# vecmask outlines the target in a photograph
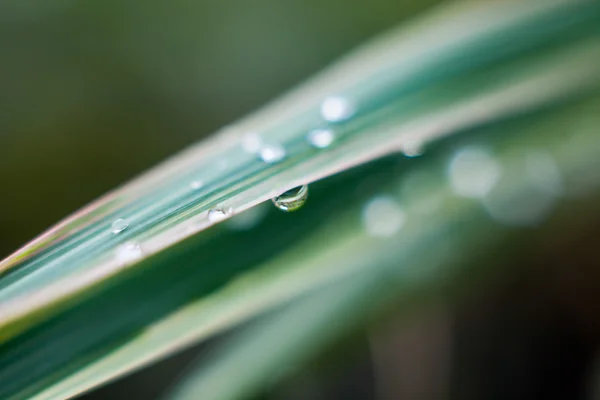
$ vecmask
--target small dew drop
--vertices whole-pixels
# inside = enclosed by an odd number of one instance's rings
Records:
[[[127,242],[117,248],[116,253],[116,257],[119,261],[123,263],[127,263],[138,259],[142,256],[142,252],[141,248],[137,242]]]
[[[261,147],[259,151],[259,155],[262,161],[269,164],[273,164],[277,163],[281,161],[285,158],[286,154],[285,150],[282,146],[278,145],[271,144],[269,145],[265,145]]]
[[[333,131],[326,129],[318,129],[308,132],[307,139],[310,145],[316,148],[323,149],[329,147],[333,142],[335,138]]]
[[[114,221],[113,222],[111,226],[112,232],[112,233],[116,235],[122,232],[128,228],[129,224],[127,220],[123,219],[118,219]]]
[[[241,142],[242,147],[245,152],[251,154],[256,154],[261,148],[263,143],[261,138],[257,133],[251,132],[244,135]]]
[[[332,96],[326,98],[321,105],[320,111],[323,119],[329,122],[342,122],[347,120],[353,116],[355,112],[355,108],[350,101],[343,97],[339,96]]]
[[[211,209],[208,213],[207,217],[210,223],[215,223],[223,220],[227,218],[231,211],[230,209],[226,210],[220,209]]]
[[[204,185],[204,183],[203,182],[199,180],[195,180],[190,183],[189,186],[192,190],[197,190],[201,189]]]
[[[500,164],[489,151],[483,148],[473,146],[462,149],[453,156],[448,167],[448,174],[451,186],[454,192],[461,196],[469,198],[483,198],[491,191],[500,179],[502,172],[502,168]]]
[[[272,199],[275,206],[279,209],[283,211],[290,212],[295,211],[302,207],[306,203],[308,196],[308,185],[304,185],[292,189],[287,191],[280,195]]]
[[[420,141],[416,139],[409,139],[403,143],[401,150],[404,155],[411,158],[420,156],[424,154],[425,148],[424,144]]]
[[[394,198],[387,196],[378,196],[369,201],[363,210],[362,215],[363,223],[368,234],[374,237],[388,237],[393,235],[400,231],[406,220],[406,215]]]

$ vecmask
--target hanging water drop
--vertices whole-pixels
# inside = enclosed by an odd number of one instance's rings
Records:
[[[280,195],[272,199],[275,206],[279,209],[283,211],[290,212],[295,211],[302,207],[305,203],[308,197],[308,185],[304,185],[292,189],[287,191]]]
[[[265,163],[272,164],[278,163],[284,159],[286,155],[286,151],[282,146],[278,145],[271,144],[269,145],[264,145],[259,151],[259,156]]]
[[[116,235],[122,232],[128,228],[129,224],[127,220],[123,219],[118,219],[114,221],[113,222],[111,226],[112,232],[112,233]]]
[[[226,219],[231,211],[230,209],[226,210],[220,209],[211,209],[208,213],[208,219],[210,223],[215,223],[223,220]]]
[[[355,111],[354,105],[347,99],[343,97],[339,96],[332,96],[326,98],[321,105],[320,111],[322,118],[329,122],[342,122],[347,120],[354,115]]]
[[[333,131],[326,129],[317,129],[308,133],[307,137],[307,141],[308,141],[310,145],[316,148],[323,149],[329,147],[333,142],[335,138]]]

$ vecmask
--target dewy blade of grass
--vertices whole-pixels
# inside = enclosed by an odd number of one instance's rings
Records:
[[[109,220],[83,231],[84,238],[78,238],[72,251],[64,251],[58,256],[51,252],[5,277],[1,282],[5,285],[0,295],[5,311],[5,321],[13,320],[42,304],[51,304],[50,297],[65,297],[107,276],[119,271],[121,267],[108,251],[126,240],[145,238],[145,253],[152,254],[159,251],[167,244],[176,242],[194,231],[192,227],[179,234],[168,229],[169,224],[212,207],[232,208],[238,212],[294,186],[327,176],[343,168],[378,157],[387,152],[402,149],[403,143],[424,143],[437,137],[476,123],[472,118],[487,119],[492,118],[491,113],[502,114],[517,111],[523,112],[542,103],[556,101],[561,97],[592,88],[597,82],[598,71],[588,66],[597,64],[599,46],[594,39],[566,53],[551,54],[537,62],[529,61],[529,71],[518,71],[523,67],[508,68],[509,74],[500,75],[491,90],[492,97],[482,97],[476,75],[450,82],[459,93],[450,92],[444,85],[424,90],[414,98],[409,97],[398,101],[399,105],[410,111],[415,104],[425,104],[411,113],[392,105],[378,113],[361,126],[360,117],[350,124],[347,134],[341,127],[340,145],[328,152],[327,157],[312,155],[310,159],[290,155],[283,169],[258,171],[254,177],[226,169],[228,192],[215,192],[221,198],[208,198],[198,205],[195,199],[198,195],[189,189],[189,172],[169,195],[163,189],[120,213],[128,215],[129,223],[134,226],[121,238],[111,234]],[[440,119],[432,128],[419,129],[418,114],[423,114],[422,119],[432,119],[431,108],[440,108],[451,120],[444,123]],[[457,98],[468,97],[478,113],[467,107],[462,119],[455,111],[463,105],[446,106],[457,102]],[[57,274],[63,276],[81,269],[82,262],[86,266],[85,277],[68,277],[69,283],[59,278],[54,286],[50,284]],[[246,195],[256,193],[252,203],[235,197],[236,193],[244,190]],[[99,273],[89,266],[89,262],[96,265],[113,264]],[[29,304],[22,303],[17,296],[29,295]],[[468,94],[469,78],[476,91]],[[249,161],[240,149],[233,154],[242,153],[239,159]],[[518,79],[524,82],[519,85],[505,82]],[[10,298],[16,298],[16,306],[11,307]],[[202,228],[210,225],[194,222]],[[297,147],[306,141],[302,136]],[[55,256],[51,262],[47,262],[47,257]],[[547,68],[538,64],[551,63]],[[40,265],[45,267],[41,270],[35,269]],[[167,231],[163,232],[166,220]],[[503,68],[497,66],[490,71]],[[433,126],[429,121],[425,126]]]
[[[223,286],[238,273],[253,270],[304,238],[332,219],[328,205],[355,205],[348,187],[327,191],[311,200],[320,217],[264,225],[260,235],[240,236],[226,232],[221,225],[195,235],[219,221],[208,218],[210,209],[221,209],[228,218],[293,187],[318,180],[418,142],[424,146],[442,136],[534,112],[595,94],[599,80],[598,1],[548,1],[544,2],[478,3],[444,9],[429,19],[392,34],[355,54],[302,88],[222,133],[210,142],[192,148],[59,226],[0,265],[0,343],[0,381],[7,382],[0,390],[0,397],[34,394],[63,379],[95,358],[110,361],[111,370],[83,369],[80,374],[94,373],[81,381],[93,386],[169,353],[170,349],[179,348],[291,297],[266,297],[250,310],[240,305],[219,318],[219,302],[200,302],[211,312],[202,326],[188,334],[167,316],[182,309],[178,323],[189,323],[186,304]],[[247,132],[257,132],[264,142],[284,146],[287,155],[278,163],[262,163],[256,153],[244,151],[240,143]],[[355,114],[346,122],[329,121],[319,113],[322,100],[332,95],[341,96],[355,106]],[[326,149],[315,149],[306,142],[306,133],[317,128],[331,128],[337,140]],[[143,347],[144,329],[162,319],[166,330],[148,347]],[[118,218],[125,218],[130,225],[118,234],[111,233],[111,224]],[[248,246],[248,254],[231,254],[231,246],[243,239]],[[75,394],[87,388],[67,380],[66,392]],[[90,319],[117,310],[100,324]],[[570,161],[569,167],[582,166],[585,158]],[[122,348],[131,359],[117,358]],[[295,295],[307,289],[300,282]],[[514,32],[528,33],[524,41]]]
[[[328,293],[336,288],[336,301],[315,307],[321,311],[310,313],[315,318],[303,319],[302,326],[313,323],[315,328],[324,320],[329,322],[323,329],[332,334],[345,327],[343,309],[352,310],[352,318],[358,318],[358,309],[374,302],[384,301],[372,293],[385,293],[379,286],[375,292],[368,289],[382,281],[395,283],[387,290],[404,295],[422,286],[430,288],[456,272],[451,268],[465,268],[463,258],[485,250],[495,243],[505,248],[499,240],[507,234],[507,229],[482,212],[481,203],[458,197],[446,182],[447,151],[439,151],[441,161],[427,164],[424,170],[412,171],[427,190],[402,185],[403,180],[414,182],[409,176],[399,177],[398,181],[383,180],[383,186],[356,199],[335,217],[339,221],[330,223],[266,264],[237,279],[217,293],[195,302],[153,325],[136,337],[39,395],[39,399],[66,397],[184,347],[264,311],[316,290]],[[523,171],[510,165],[519,165],[519,159],[546,152],[559,165],[566,192],[560,195],[569,197],[579,179],[581,164],[593,171],[599,167],[596,155],[600,144],[592,133],[599,120],[600,103],[597,99],[573,106],[561,112],[550,110],[541,118],[535,115],[524,122],[498,124],[472,136],[483,137],[479,146],[496,151],[494,156],[503,167],[506,182],[500,183],[517,191],[527,190]],[[308,348],[294,344],[294,340],[309,340],[315,331],[291,328],[288,322],[277,322],[279,328],[268,327],[250,341],[246,350],[238,352],[238,346],[245,347],[246,337],[226,352],[233,361],[220,361],[208,366],[215,378],[200,378],[202,398],[237,398],[230,391],[247,390],[245,379],[263,379],[273,373],[274,364],[264,362],[271,353],[273,363],[284,357],[289,361],[290,354],[309,356],[311,348],[327,338],[319,336]],[[402,207],[406,221],[397,240],[370,238],[361,226],[361,201],[369,202],[370,196],[392,198]],[[236,365],[243,369],[247,361],[243,355],[263,348],[256,341],[268,337],[269,351],[261,353],[261,368],[240,374],[231,371]],[[229,388],[211,389],[224,375],[241,377]],[[280,329],[292,329],[281,338],[287,345],[277,346],[271,335]],[[350,286],[356,288],[362,295],[348,291],[348,303],[337,297],[339,290],[347,291]],[[595,180],[586,182],[589,188],[599,187],[600,176],[596,173]],[[328,314],[320,318],[315,317],[335,306],[335,318]],[[565,137],[561,126],[573,126],[572,133]],[[423,208],[423,198],[432,201],[433,207]],[[377,171],[388,177],[390,165]],[[465,221],[476,221],[469,230],[465,230]],[[577,121],[587,121],[583,128],[575,126]],[[368,176],[377,180],[378,174],[373,172]],[[509,182],[520,182],[515,189]],[[410,190],[418,190],[417,197]],[[433,246],[437,251],[428,251]]]
[[[560,38],[564,32],[586,32],[594,22],[598,14],[598,4],[593,1],[572,2],[555,0],[544,2],[524,2],[520,4],[469,4],[440,11],[432,18],[389,37],[359,53],[303,89],[297,91],[284,100],[242,122],[235,131],[254,131],[264,132],[267,138],[275,137],[278,141],[286,138],[285,132],[293,125],[311,125],[320,123],[314,100],[332,93],[344,93],[349,96],[352,91],[358,93],[352,99],[366,110],[379,98],[387,99],[390,95],[384,95],[380,92],[399,93],[418,90],[423,86],[460,72],[465,72],[507,56]],[[213,145],[191,151],[132,184],[128,188],[108,198],[117,197],[128,203],[145,197],[165,180],[173,181],[179,177],[181,168],[187,170],[198,165],[197,158],[205,154],[211,155],[210,149],[225,146],[239,138],[239,132],[215,140]],[[311,109],[308,116],[302,117],[298,124],[290,124],[288,120],[303,109]],[[524,29],[536,34],[527,36],[527,40],[513,40]],[[14,264],[15,256],[0,265],[0,271],[11,268]],[[503,44],[502,51],[481,51],[498,43]],[[374,81],[383,76],[387,77],[381,85],[373,85]],[[51,242],[56,238],[51,233],[42,239]],[[112,213],[127,211],[116,205]],[[474,58],[484,56],[478,63],[474,62]],[[361,87],[369,88],[367,94]],[[23,259],[18,253],[15,258]],[[382,90],[372,93],[377,88]]]

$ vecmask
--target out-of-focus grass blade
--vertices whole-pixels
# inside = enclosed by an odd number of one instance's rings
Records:
[[[596,1],[511,2],[465,3],[445,8],[364,48],[289,95],[154,170],[69,219],[0,264],[0,392],[0,396],[52,398],[75,395],[310,291],[360,273],[374,250],[379,253],[381,268],[399,255],[388,242],[367,238],[356,222],[365,194],[356,195],[354,188],[370,177],[379,177],[375,186],[381,189],[404,174],[391,174],[390,160],[364,167],[315,188],[308,207],[298,216],[269,213],[259,226],[248,232],[231,231],[221,222],[298,185],[310,183],[399,150],[409,154],[444,136],[560,106],[597,95],[600,73],[600,3]],[[307,141],[307,134],[317,129],[329,129],[336,139],[322,150]],[[417,241],[439,231],[435,227],[445,222],[431,217],[431,232],[408,231]],[[590,158],[564,159],[565,169],[582,168]],[[588,134],[584,147],[579,141],[576,150],[584,153],[598,143]],[[112,223],[124,218],[126,227],[115,235]],[[349,114],[346,121],[334,121],[340,112]],[[272,158],[282,148],[285,154],[277,163]],[[230,283],[239,273],[248,273],[246,278]],[[258,374],[249,385],[261,383]]]

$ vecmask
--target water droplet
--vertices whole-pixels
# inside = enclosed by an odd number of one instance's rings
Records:
[[[118,234],[122,232],[128,228],[129,224],[127,220],[123,219],[118,219],[114,221],[113,222],[111,226],[111,227],[113,234]]]
[[[333,122],[342,122],[347,120],[354,115],[355,111],[355,107],[346,98],[339,96],[332,96],[326,98],[321,105],[320,111],[322,116],[326,121]]]
[[[208,219],[210,223],[215,223],[223,220],[226,219],[231,212],[231,209],[226,210],[220,209],[210,209],[208,213]]]
[[[241,142],[242,147],[245,152],[252,154],[256,154],[261,148],[263,143],[261,137],[255,133],[251,132],[244,135]]]
[[[453,191],[458,195],[470,198],[483,198],[489,193],[496,184],[501,176],[502,170],[501,166],[495,159],[486,149],[478,147],[468,147],[461,150],[454,155],[451,160],[448,169],[448,174]]]
[[[393,235],[400,231],[406,220],[406,215],[394,198],[387,196],[378,196],[369,201],[363,210],[362,215],[363,223],[368,234],[375,237],[388,237]]]
[[[307,138],[308,141],[311,146],[321,149],[329,147],[333,142],[335,138],[333,131],[326,129],[317,129],[308,133]]]
[[[285,150],[282,146],[278,145],[271,144],[269,145],[265,145],[260,148],[259,153],[260,157],[265,163],[272,164],[277,163],[281,161],[285,158],[286,154]]]
[[[308,197],[308,185],[304,185],[292,189],[285,192],[279,196],[275,197],[272,201],[277,208],[283,211],[290,212],[295,211],[302,207],[305,203]]]
[[[116,253],[116,257],[119,261],[123,263],[127,263],[135,260],[140,258],[143,254],[141,248],[137,242],[127,242],[117,248]]]
[[[197,180],[193,181],[189,184],[189,185],[192,190],[196,190],[201,189],[204,185],[203,181]]]
[[[416,157],[420,156],[424,154],[425,148],[423,142],[419,140],[415,139],[407,139],[402,145],[401,152],[407,157]]]

